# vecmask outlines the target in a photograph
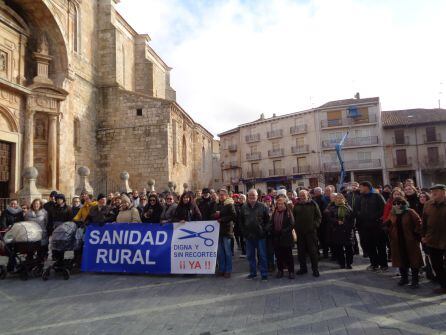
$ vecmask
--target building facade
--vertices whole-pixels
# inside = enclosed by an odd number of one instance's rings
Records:
[[[383,137],[387,171],[386,172],[391,183],[402,181],[407,178],[411,178],[415,180],[417,184],[422,187],[429,187],[436,183],[446,183],[446,109],[410,109],[404,110],[384,111],[382,116],[383,122]]]
[[[0,0],[0,197],[16,196],[26,186],[22,177],[24,170],[28,178],[36,176],[28,170],[34,167],[37,171],[36,184],[39,192],[47,195],[53,188],[72,196],[80,180],[76,169],[85,165],[91,170],[90,181],[97,191],[107,191],[110,185],[118,185],[121,172],[128,171],[131,187],[140,189],[147,186],[148,179],[154,179],[159,188],[166,188],[168,181],[177,184],[176,190],[182,192],[184,182],[191,187],[201,187],[212,182],[213,136],[187,114],[175,100],[175,92],[170,85],[170,69],[149,45],[150,36],[138,34],[120,15],[114,7],[116,0]]]

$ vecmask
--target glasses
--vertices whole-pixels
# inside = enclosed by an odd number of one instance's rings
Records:
[[[150,202],[156,202],[156,199],[150,199]]]
[[[395,202],[394,205],[402,205],[405,203],[403,202],[397,201],[399,202]]]
[[[166,198],[166,200],[173,200],[173,198]]]

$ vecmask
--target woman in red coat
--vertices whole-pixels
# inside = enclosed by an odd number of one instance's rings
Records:
[[[419,269],[424,265],[420,247],[421,235],[421,219],[415,210],[409,208],[409,203],[403,197],[395,197],[393,201],[393,205],[390,217],[388,222],[389,226],[389,231],[392,253],[392,266],[399,268],[401,276],[398,285],[402,286],[409,283],[408,274],[409,267],[411,268],[412,276],[410,285],[413,289],[418,287],[418,279]]]

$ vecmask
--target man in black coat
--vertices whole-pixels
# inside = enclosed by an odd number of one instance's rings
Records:
[[[210,189],[208,188],[203,188],[201,197],[197,202],[198,207],[202,216],[202,220],[206,221],[208,220],[212,220],[212,215],[215,210],[215,205],[211,198],[210,193]]]
[[[359,208],[357,210],[357,223],[360,234],[363,238],[364,247],[369,256],[371,265],[367,269],[373,271],[379,270],[384,271],[388,270],[386,247],[386,235],[382,223],[382,219],[385,203],[384,198],[374,190],[370,182],[366,181],[360,183],[360,191],[361,195]]]

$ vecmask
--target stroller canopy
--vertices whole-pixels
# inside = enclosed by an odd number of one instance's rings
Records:
[[[37,242],[42,240],[42,236],[43,234],[41,226],[37,223],[32,221],[24,221],[15,223],[9,231],[5,235],[3,240],[7,243],[20,243]]]

